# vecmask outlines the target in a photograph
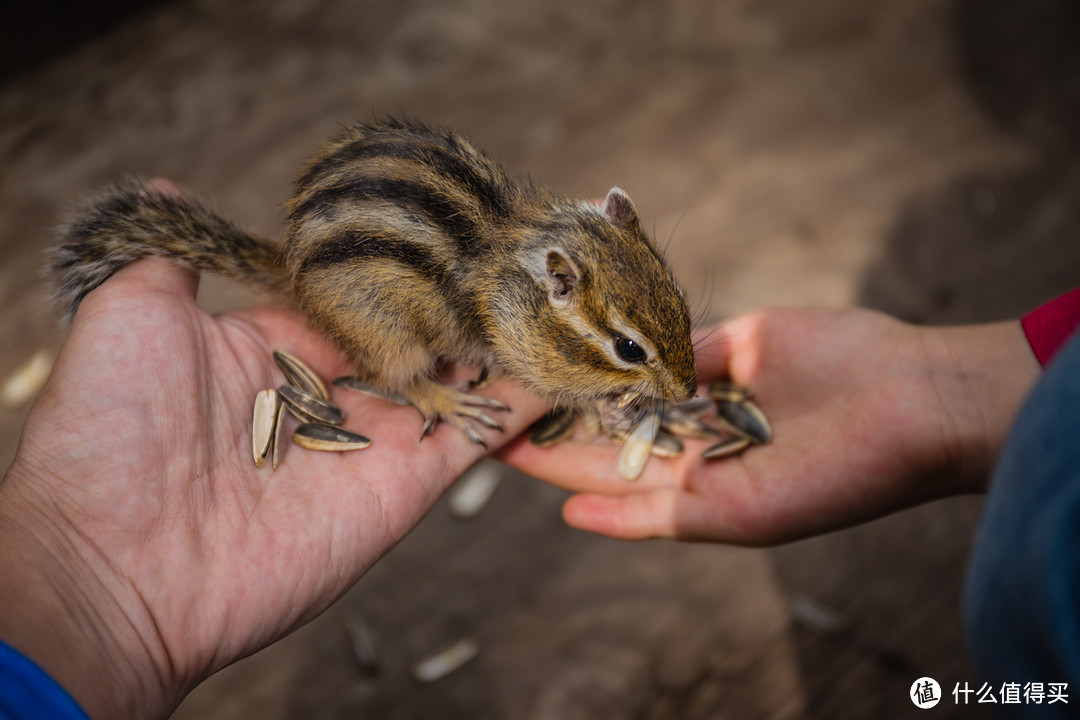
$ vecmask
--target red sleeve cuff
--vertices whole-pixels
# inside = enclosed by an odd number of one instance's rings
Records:
[[[1056,353],[1070,336],[1080,323],[1080,288],[1077,288],[1042,305],[1023,317],[1021,323],[1029,344],[1041,365],[1045,368]]]

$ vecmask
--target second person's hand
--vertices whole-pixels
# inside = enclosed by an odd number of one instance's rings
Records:
[[[631,483],[617,476],[614,447],[599,441],[571,441],[550,449],[539,449],[520,439],[501,453],[502,459],[539,477],[579,493],[566,503],[563,517],[573,526],[620,538],[664,537],[755,545],[776,543],[844,527],[936,498],[981,489],[1023,398],[1040,372],[1017,321],[953,328],[919,328],[867,310],[778,309],[748,313],[698,336],[697,355],[701,383],[726,378],[751,388],[773,425],[774,441],[725,460],[702,460],[705,441],[688,441],[686,450],[677,460],[650,460],[641,479]]]

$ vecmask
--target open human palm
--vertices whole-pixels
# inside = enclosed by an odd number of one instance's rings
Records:
[[[571,525],[620,538],[670,537],[757,545],[781,542],[858,523],[927,500],[979,489],[1015,412],[1038,371],[1016,322],[961,328],[919,328],[867,310],[762,310],[739,317],[698,337],[697,356],[700,382],[728,379],[751,388],[773,427],[773,442],[722,460],[701,459],[706,441],[687,441],[687,450],[678,459],[649,462],[640,480],[629,484],[618,476],[612,446],[583,439],[543,451],[519,440],[501,453],[503,460],[578,493],[567,502],[563,514]]]
[[[375,439],[367,450],[339,453],[308,451],[283,440],[284,454],[277,470],[255,467],[251,452],[251,410],[256,391],[283,383],[270,355],[273,348],[290,350],[326,378],[348,373],[348,364],[337,350],[289,310],[260,308],[209,316],[195,305],[196,277],[164,261],[150,259],[126,267],[84,301],[50,379],[28,419],[19,453],[5,483],[5,508],[30,523],[47,504],[50,517],[64,520],[51,534],[77,560],[74,571],[94,574],[87,587],[100,587],[93,614],[119,615],[126,635],[117,641],[142,647],[161,687],[176,700],[210,673],[276,639],[321,612],[423,517],[450,482],[482,455],[482,449],[451,427],[442,427],[419,443],[422,418],[414,409],[335,387],[333,400],[345,410],[347,426]],[[505,382],[489,389],[514,410],[499,414],[507,432],[484,432],[495,448],[545,411],[539,400]]]

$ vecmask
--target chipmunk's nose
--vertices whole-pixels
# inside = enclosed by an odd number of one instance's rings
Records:
[[[680,387],[680,392],[676,398],[676,401],[683,402],[692,398],[696,394],[697,388],[697,380],[696,375],[691,379]]]
[[[664,394],[671,400],[677,403],[685,402],[693,397],[696,393],[698,384],[697,381],[696,370],[690,374],[684,377],[677,379],[673,378],[671,382],[667,384]]]

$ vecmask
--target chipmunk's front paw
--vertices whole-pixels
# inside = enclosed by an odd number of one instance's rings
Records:
[[[458,428],[472,441],[486,448],[487,443],[473,424],[477,424],[502,432],[502,426],[488,414],[485,410],[508,411],[508,407],[498,400],[474,395],[431,381],[427,381],[414,387],[406,396],[425,418],[425,424],[420,439],[432,433],[436,424],[441,420]]]

